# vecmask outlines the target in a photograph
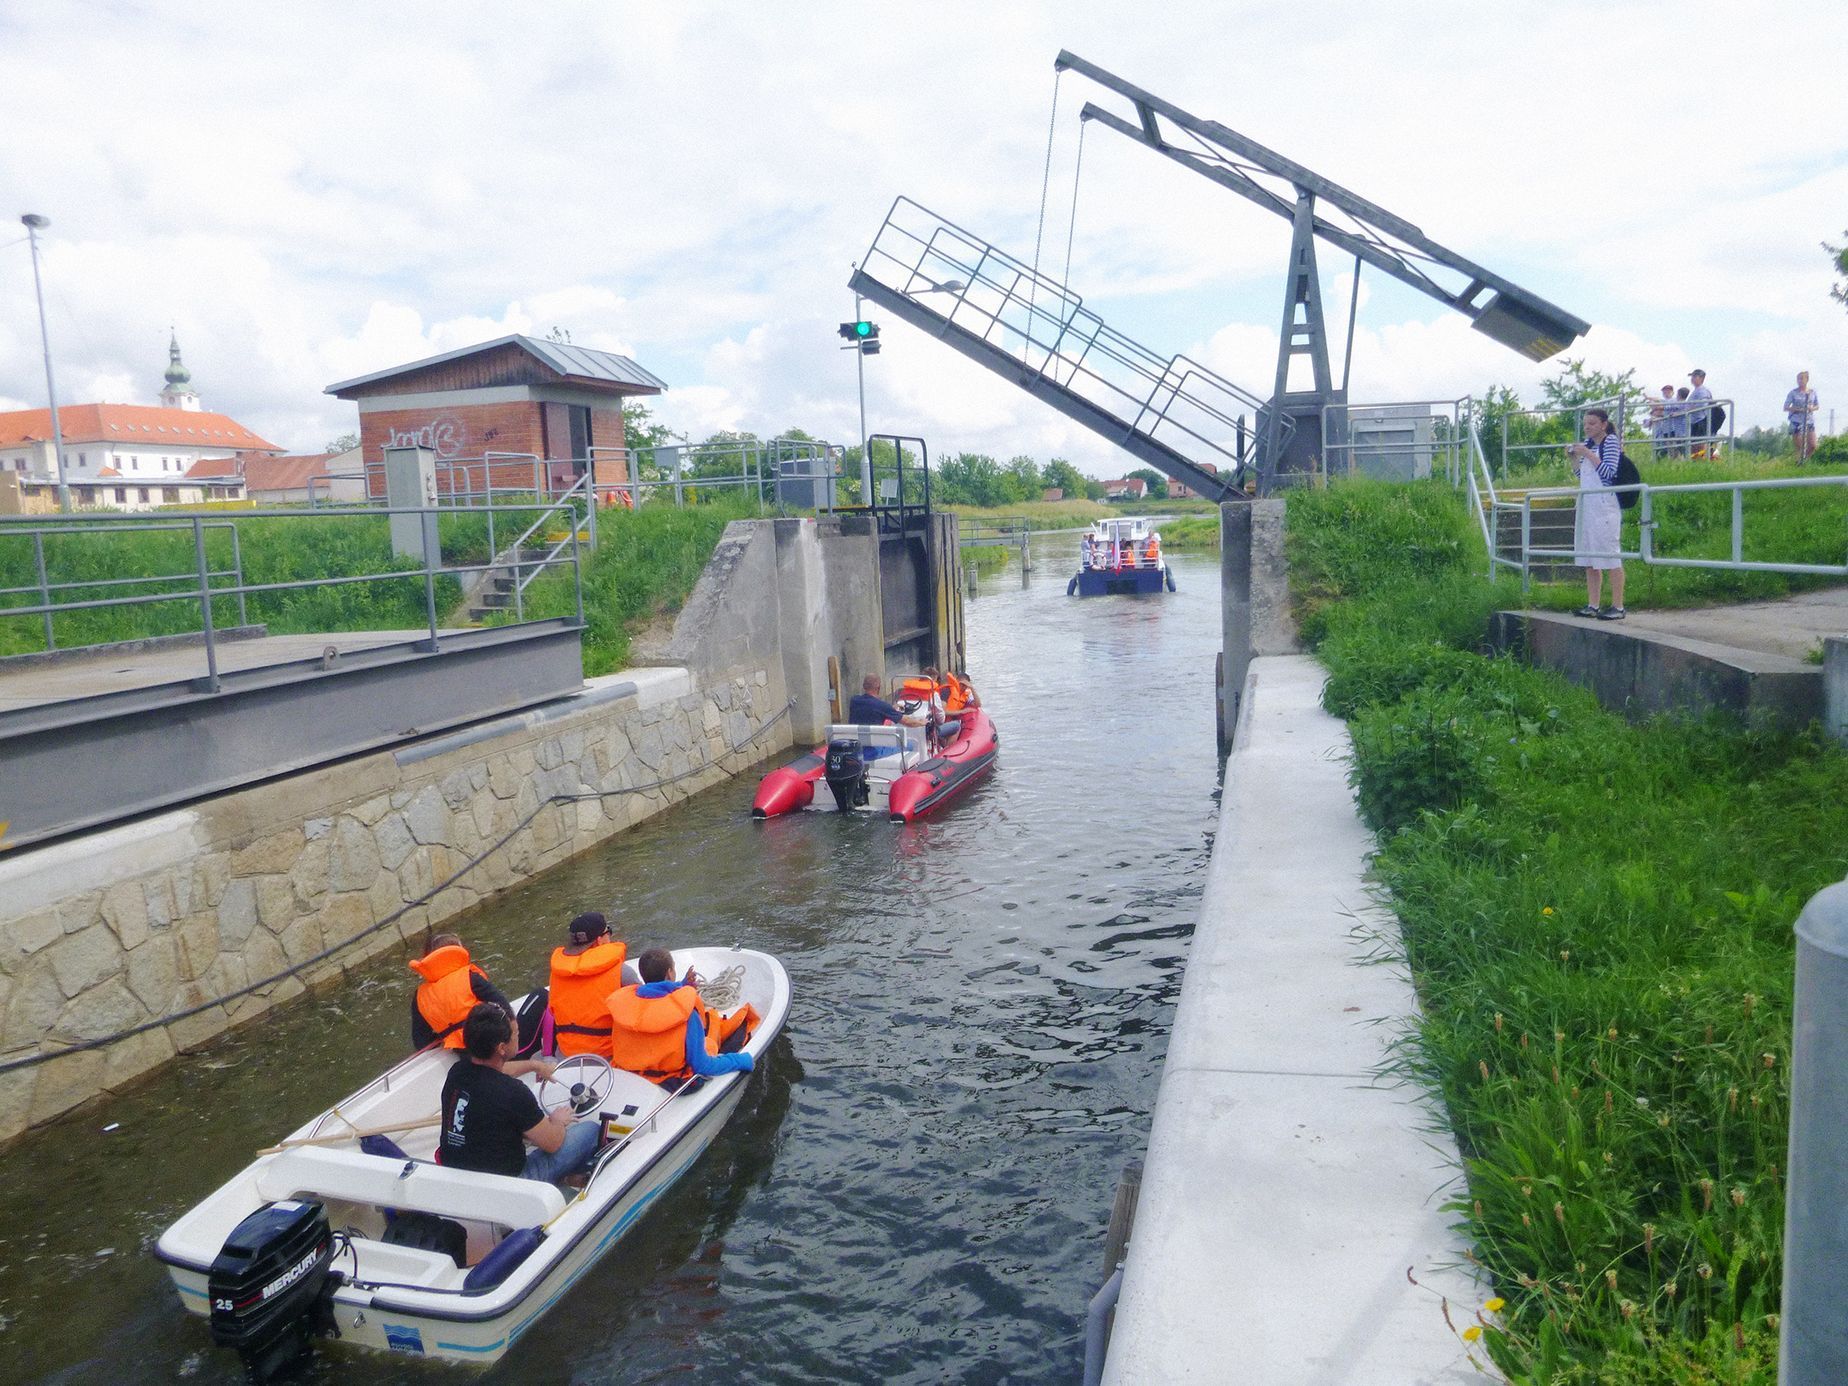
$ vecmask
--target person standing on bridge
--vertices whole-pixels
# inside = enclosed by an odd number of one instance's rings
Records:
[[[1622,449],[1606,411],[1596,408],[1585,411],[1584,421],[1587,437],[1583,442],[1570,445],[1569,453],[1576,462],[1580,492],[1576,509],[1575,563],[1586,570],[1588,602],[1574,614],[1584,617],[1611,620],[1625,619],[1624,596],[1625,575],[1621,557],[1621,509],[1618,497],[1608,489],[1616,484]],[[1612,606],[1601,607],[1603,575],[1610,572]]]

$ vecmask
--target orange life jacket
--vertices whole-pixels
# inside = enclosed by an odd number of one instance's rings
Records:
[[[607,1008],[611,1018],[611,1061],[615,1066],[658,1082],[692,1076],[686,1061],[686,1021],[699,1004],[696,988],[684,985],[662,996],[643,998],[638,984],[621,987],[608,997]],[[716,1043],[710,1030],[706,1040],[708,1052],[716,1052]]]
[[[901,695],[907,698],[928,701],[937,693],[939,687],[931,680],[920,676],[904,679],[900,691]]]
[[[626,956],[626,946],[620,941],[606,940],[574,955],[559,947],[552,953],[549,994],[558,1054],[565,1056],[589,1053],[610,1057],[611,1018],[608,1005],[610,994],[621,985],[620,968]]]
[[[484,971],[470,962],[470,954],[460,945],[448,945],[409,963],[409,968],[426,979],[417,990],[415,1003],[419,1012],[445,1048],[460,1049],[464,1047],[462,1029],[468,1015],[478,1002],[473,990],[471,976],[487,977]]]
[[[970,685],[953,673],[945,674],[947,690],[945,698],[945,711],[951,714],[959,713],[971,704],[973,690]]]

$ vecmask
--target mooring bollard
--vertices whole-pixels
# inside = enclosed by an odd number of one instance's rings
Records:
[[[1836,1386],[1848,1380],[1848,1299],[1841,1294],[1841,1268],[1848,1263],[1848,1222],[1840,1214],[1848,1202],[1848,1147],[1841,1135],[1848,1127],[1848,885],[1847,881],[1824,888],[1811,899],[1796,921],[1797,953],[1793,1022],[1783,1299],[1778,1380],[1782,1386]]]

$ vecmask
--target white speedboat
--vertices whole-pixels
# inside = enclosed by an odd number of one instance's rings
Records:
[[[156,1244],[187,1309],[210,1318],[214,1341],[237,1348],[258,1381],[290,1365],[318,1335],[369,1348],[478,1364],[496,1362],[704,1152],[734,1112],[751,1074],[731,1073],[689,1084],[674,1093],[589,1055],[562,1060],[551,1082],[526,1077],[546,1109],[568,1100],[586,1119],[604,1123],[604,1140],[583,1191],[571,1195],[546,1182],[454,1169],[433,1164],[442,1086],[455,1051],[418,1052],[290,1134],[177,1221]],[[675,950],[676,975],[696,967],[709,1005],[726,1015],[748,1002],[761,1018],[744,1047],[761,1063],[787,1016],[790,992],[786,971],[771,955],[735,948]],[[639,980],[628,962],[624,981]]]

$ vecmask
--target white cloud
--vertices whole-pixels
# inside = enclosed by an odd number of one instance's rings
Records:
[[[1601,325],[1573,353],[1650,377],[1703,363],[1753,422],[1773,422],[1787,375],[1808,363],[1825,398],[1848,373],[1848,317],[1828,303],[1820,242],[1848,224],[1848,88],[1791,77],[1790,25],[1813,31],[1812,10],[1692,0],[1668,20],[1650,4],[1328,6],[1310,27],[1284,6],[1186,1],[1150,8],[822,3],[776,9],[695,3],[561,4],[520,14],[487,3],[280,9],[204,0],[182,12],[94,9],[68,0],[0,17],[0,88],[9,94],[0,184],[55,223],[45,249],[52,331],[64,393],[154,398],[172,322],[206,400],[287,446],[310,448],[352,425],[351,407],[321,394],[328,382],[510,331],[569,330],[576,342],[630,353],[674,384],[656,412],[686,430],[800,426],[844,440],[858,433],[852,366],[832,330],[852,309],[844,282],[895,194],[907,194],[1018,255],[1064,277],[1080,104],[1126,105],[1071,74],[1061,80],[1045,221],[1039,221],[1054,54],[1064,45],[1197,113],[1219,119],[1415,221],[1433,236]],[[1277,218],[1095,125],[1086,130],[1069,279],[1162,352],[1188,346],[1247,387],[1269,389],[1287,229]],[[883,355],[868,362],[869,422],[1000,455],[1063,453],[1098,473],[1122,470],[1119,451],[929,338],[888,322]],[[1353,361],[1357,394],[1458,395],[1499,380],[1529,388],[1546,373],[1368,274]],[[24,245],[0,247],[0,398],[37,403],[44,393]],[[1346,330],[1346,262],[1324,257],[1330,331]]]

